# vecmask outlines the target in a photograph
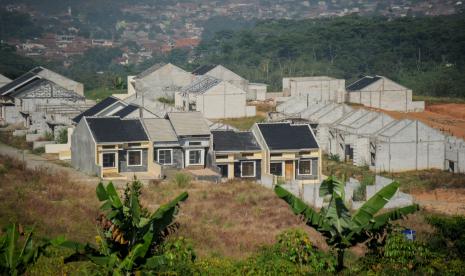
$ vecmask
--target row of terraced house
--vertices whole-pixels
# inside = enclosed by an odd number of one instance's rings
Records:
[[[301,184],[318,183],[321,179],[321,151],[309,124],[273,123],[256,123],[250,131],[222,130],[210,130],[202,114],[198,112],[170,112],[163,118],[122,118],[118,116],[82,116],[71,137],[72,166],[89,174],[96,175],[104,179],[129,179],[135,176],[144,179],[163,179],[168,172],[184,169],[200,177],[205,176],[228,179],[241,178],[261,181],[265,177],[274,181],[296,182]]]

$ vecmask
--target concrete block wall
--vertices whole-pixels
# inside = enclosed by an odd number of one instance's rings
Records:
[[[463,139],[451,136],[446,138],[445,161],[445,169],[457,173],[465,173],[465,142]]]

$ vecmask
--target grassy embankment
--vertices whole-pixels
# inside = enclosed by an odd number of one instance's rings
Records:
[[[429,169],[431,170],[410,171],[394,173],[380,172],[378,174],[398,181],[401,185],[401,190],[408,192],[414,189],[417,191],[421,190],[428,191],[440,188],[465,188],[465,174],[456,174],[436,169]],[[328,159],[326,155],[323,159],[323,174],[328,175],[333,174],[341,178],[344,177],[348,178],[352,177],[362,181],[367,178],[368,182],[373,181],[375,174],[374,172],[369,170],[368,166],[360,167],[342,162],[338,162]]]
[[[99,88],[94,89],[85,91],[85,97],[88,99],[94,100],[98,101],[103,99],[114,94],[123,94],[127,93],[127,90],[125,89],[111,89],[103,87]]]

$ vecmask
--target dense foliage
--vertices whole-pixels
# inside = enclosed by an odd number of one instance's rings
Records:
[[[76,253],[66,259],[72,261],[88,260],[98,265],[107,272],[115,275],[128,274],[141,270],[152,271],[157,271],[167,263],[167,259],[160,250],[168,236],[178,229],[179,224],[174,221],[179,209],[179,204],[187,199],[188,194],[184,192],[170,202],[159,207],[155,212],[151,213],[140,205],[140,197],[142,184],[138,181],[134,181],[124,190],[124,195],[121,199],[112,183],[105,186],[101,183],[97,186],[97,197],[103,204],[100,209],[104,212],[99,218],[99,234],[96,238],[98,247],[96,248],[89,244],[83,245],[72,242],[65,243],[64,246],[75,249]]]
[[[413,205],[391,210],[382,214],[377,214],[388,202],[392,198],[399,188],[399,184],[396,182],[391,183],[380,190],[369,199],[352,215],[344,201],[344,183],[333,177],[329,177],[320,184],[319,193],[320,197],[328,198],[328,204],[318,212],[306,204],[297,197],[280,186],[275,186],[275,191],[278,196],[289,204],[296,215],[302,216],[307,225],[314,228],[324,236],[327,242],[333,249],[337,255],[338,267],[338,271],[343,269],[344,254],[347,249],[359,243],[364,243],[371,247],[378,247],[379,243],[384,241],[386,231],[390,225],[390,221],[402,218],[408,214],[414,213],[418,209],[418,205]]]
[[[198,63],[210,62],[223,64],[252,81],[261,81],[271,85],[271,90],[280,90],[282,76],[327,75],[342,78],[350,82],[356,79],[363,74],[373,74],[384,75],[411,88],[417,93],[427,95],[465,97],[465,79],[462,74],[465,63],[464,51],[465,47],[465,14],[449,16],[390,19],[379,17],[367,17],[349,16],[338,18],[292,21],[293,20],[268,21],[258,22],[255,27],[239,31],[220,31],[210,40],[203,41],[197,49]]]

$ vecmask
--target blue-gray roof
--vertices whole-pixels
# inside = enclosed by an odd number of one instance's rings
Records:
[[[141,119],[122,119],[118,117],[85,117],[85,118],[94,138],[97,143],[109,143],[132,142],[149,141],[148,136],[140,120]]]
[[[294,125],[289,123],[258,123],[258,127],[267,145],[270,150],[290,150],[313,149],[319,148],[318,144],[308,124],[298,124]]]
[[[217,131],[212,131],[213,139],[213,149],[216,151],[259,151],[260,147],[255,138],[252,132],[243,132],[228,130],[219,130]]]
[[[90,108],[80,114],[74,118],[73,119],[74,122],[79,123],[82,117],[87,116],[93,116],[105,109],[111,105],[118,101],[119,100],[111,96],[104,99]]]
[[[382,78],[379,76],[366,76],[362,78],[353,83],[346,87],[346,90],[350,92],[351,91],[358,91],[368,86]]]

